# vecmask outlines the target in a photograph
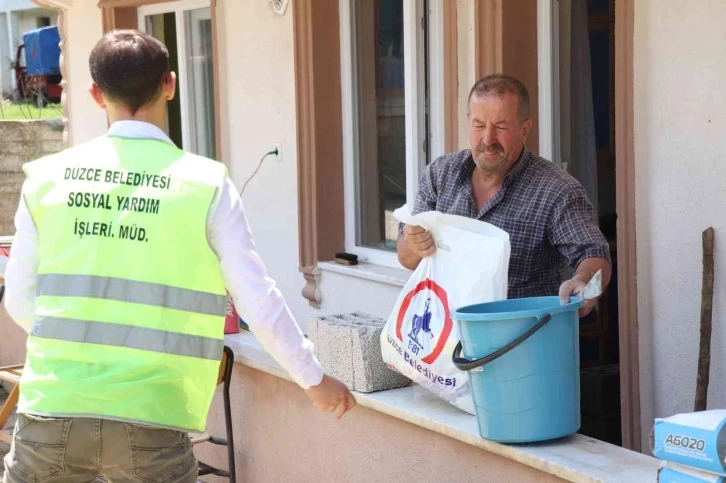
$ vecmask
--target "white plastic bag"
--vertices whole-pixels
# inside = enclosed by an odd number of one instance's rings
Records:
[[[490,224],[469,218],[431,211],[412,216],[406,205],[394,211],[394,217],[402,223],[424,227],[433,235],[437,248],[433,255],[422,260],[402,291],[381,335],[382,355],[389,367],[400,372],[445,400],[465,411],[475,414],[467,374],[454,367],[451,355],[459,339],[458,330],[450,315],[456,309],[462,306],[506,299],[507,294],[510,247],[509,234]]]

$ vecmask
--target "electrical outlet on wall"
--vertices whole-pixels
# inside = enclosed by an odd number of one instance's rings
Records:
[[[273,157],[277,160],[275,161],[281,162],[282,160],[282,150],[281,143],[274,143],[273,146],[276,150],[277,148],[277,155]]]
[[[290,0],[271,0],[271,2],[274,12],[279,15],[284,15],[288,5],[289,1]]]

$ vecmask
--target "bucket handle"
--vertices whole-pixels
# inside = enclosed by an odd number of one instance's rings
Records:
[[[551,320],[551,314],[546,314],[539,319],[538,322],[516,339],[503,347],[492,353],[479,359],[471,360],[461,357],[462,345],[460,341],[455,348],[452,356],[452,360],[454,364],[459,370],[468,371],[481,367],[499,358],[518,346],[529,338]]]

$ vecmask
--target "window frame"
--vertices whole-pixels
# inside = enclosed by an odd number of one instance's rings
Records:
[[[174,13],[176,26],[179,73],[177,73],[177,95],[179,96],[182,128],[182,149],[191,152],[192,148],[191,113],[190,84],[181,82],[181,72],[186,80],[189,72],[187,58],[187,31],[185,19],[185,12],[198,9],[210,8],[210,21],[213,14],[211,0],[179,0],[177,1],[139,6],[137,10],[138,22],[138,29],[142,32],[146,32],[146,16],[170,13]],[[220,109],[215,100],[215,110]],[[217,60],[213,56],[213,63]],[[214,36],[214,29],[211,34]]]
[[[422,23],[424,18],[423,2],[415,0],[403,0],[404,40],[405,129],[406,137],[406,202],[411,208],[415,200],[419,180],[426,165],[427,147],[432,160],[444,154],[445,119],[444,100],[444,2],[449,0],[429,0],[428,24],[429,100],[429,139],[425,137],[426,119],[425,93],[424,31]],[[357,101],[357,61],[353,35],[354,19],[352,0],[339,0],[341,56],[341,73],[344,179],[345,250],[358,256],[361,261],[396,268],[402,268],[395,252],[382,249],[357,245],[359,219],[357,215],[357,201],[359,194],[357,178],[360,166],[359,153],[359,119]]]
[[[537,22],[538,50],[537,54],[538,64],[539,155],[557,164],[564,165],[561,158],[560,113],[560,99],[559,90],[560,86],[559,71],[559,3],[555,0],[537,0]]]

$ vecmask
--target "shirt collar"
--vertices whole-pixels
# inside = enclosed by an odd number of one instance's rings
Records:
[[[502,182],[502,187],[506,188],[508,186],[514,181],[518,179],[524,171],[529,163],[530,155],[530,154],[525,145],[517,161],[510,171],[505,177]]]
[[[153,124],[141,121],[129,120],[115,121],[110,127],[106,135],[112,137],[117,137],[131,139],[151,139],[163,142],[175,146],[175,145],[165,132]]]

